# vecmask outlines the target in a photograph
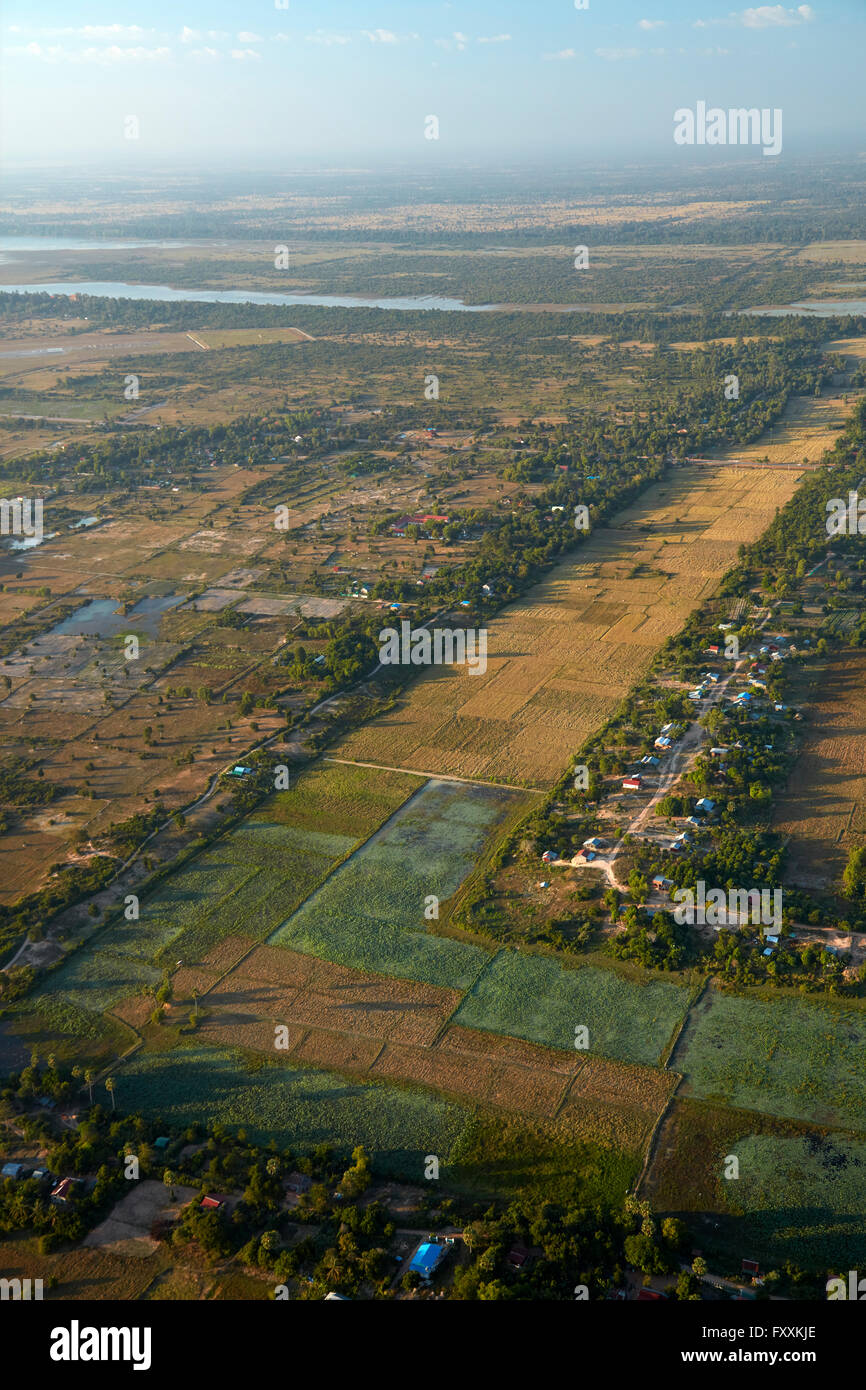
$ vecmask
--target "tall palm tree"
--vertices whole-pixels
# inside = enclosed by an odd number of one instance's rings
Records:
[[[113,1112],[116,1108],[114,1089],[114,1078],[108,1077],[105,1082],[106,1089],[111,1096],[112,1102],[112,1106]]]
[[[94,1079],[94,1073],[91,1069],[87,1069],[84,1073],[85,1084],[88,1086],[90,1102],[92,1106],[92,1090]]]

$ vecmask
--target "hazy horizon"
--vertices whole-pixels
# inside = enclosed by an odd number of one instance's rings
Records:
[[[817,4],[730,6],[717,0],[590,0],[586,11],[565,0],[535,6],[519,0],[420,3],[416,0],[291,0],[291,5],[188,1],[180,9],[158,0],[146,12],[122,0],[42,0],[37,20],[20,0],[9,0],[2,23],[2,149],[5,166],[142,173],[162,167],[223,170],[330,166],[335,170],[410,166],[417,171],[563,160],[574,165],[639,156],[668,164],[754,158],[760,149],[678,149],[673,142],[673,113],[703,101],[710,106],[779,109],[784,113],[784,154],[854,148],[865,126],[860,57],[866,49],[866,7],[858,0],[822,0]],[[438,119],[438,139],[425,138],[426,122]]]

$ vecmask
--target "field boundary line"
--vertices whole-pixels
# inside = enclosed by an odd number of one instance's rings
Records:
[[[414,775],[428,779],[489,787],[499,790],[520,792],[542,796],[548,795],[547,791],[536,788],[529,788],[502,782],[495,782],[429,771],[422,771],[412,768],[392,766],[335,757],[323,757],[325,761],[366,768]]]
[[[666,1103],[656,1120],[649,1135],[643,1165],[634,1185],[633,1194],[639,1198],[641,1188],[646,1179],[653,1160],[654,1160],[659,1137],[662,1125],[672,1107],[683,1076],[677,1075],[676,1083],[670,1094]]]
[[[457,1013],[480,979],[485,970],[501,955],[506,948],[500,947],[483,962],[474,978],[463,993],[452,1011],[444,1021],[432,1040],[430,1047],[435,1048],[440,1041],[445,1031],[452,1023]],[[493,1036],[505,1036],[497,1034]],[[477,1030],[482,1032],[487,1030]]]
[[[551,1118],[555,1121],[560,1115],[571,1092],[578,1075],[582,1072],[586,1058],[574,1074],[566,1078],[566,1084]]]
[[[666,1057],[662,1065],[663,1070],[673,1072],[672,1063],[675,1051],[681,1040],[692,1012],[697,1006],[710,986],[710,978],[709,974],[704,980],[700,988],[690,1001],[678,1028],[669,1044]]]
[[[634,1195],[639,1196],[641,1187],[645,1181],[655,1155],[657,1142],[661,1127],[672,1107],[684,1078],[683,1073],[674,1071],[670,1064],[693,1010],[698,1004],[710,986],[710,976],[706,976],[697,992],[689,1003],[684,1015],[669,1044],[666,1057],[662,1065],[662,1070],[675,1077],[675,1084],[671,1091],[666,1103],[656,1120],[649,1135],[642,1168],[633,1188]]]

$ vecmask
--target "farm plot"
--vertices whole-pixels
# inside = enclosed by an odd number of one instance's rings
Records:
[[[708,1228],[702,1238],[738,1259],[745,1251],[776,1269],[789,1258],[802,1267],[826,1270],[838,1261],[843,1270],[866,1259],[862,1213],[866,1200],[866,1144],[860,1139],[766,1116],[716,1107],[700,1101],[677,1098],[661,1127],[644,1191],[659,1214],[698,1215]],[[726,1156],[735,1155],[740,1162],[737,1182],[724,1179]]]
[[[794,999],[768,1000],[731,995],[709,990],[692,1012],[671,1064],[684,1075],[683,1093],[712,1102],[818,1124],[866,1132],[866,1072],[862,1064],[866,1039],[866,1012],[807,1003]]]
[[[160,983],[161,971],[127,955],[87,946],[75,953],[69,961],[50,974],[40,986],[39,995],[35,1003],[37,1009],[42,1010],[44,1000],[49,1009],[53,998],[59,997],[60,1001],[91,1013],[102,1013],[128,996]]]
[[[860,650],[836,650],[808,665],[802,673],[791,702],[806,703],[812,716],[803,749],[776,804],[775,827],[782,835],[793,837],[788,856],[787,877],[791,883],[807,888],[827,889],[838,886],[849,849],[862,842],[866,809],[866,741],[863,736],[866,725],[866,653]]]
[[[503,950],[492,960],[469,991],[455,1017],[455,1022],[468,1028],[504,1033],[558,1049],[574,1048],[576,1027],[588,1028],[590,1053],[655,1067],[688,1008],[689,989],[663,980],[634,984],[613,971],[587,966],[568,970],[551,958]]]
[[[207,996],[207,1008],[217,1014],[240,1010],[292,1024],[414,1044],[430,1045],[459,1002],[459,993],[408,980],[360,973],[316,958],[280,948],[260,947],[244,960]],[[273,1048],[273,1029],[269,1045]]]
[[[424,913],[433,896],[442,904],[453,894],[472,867],[493,828],[515,807],[514,794],[490,788],[432,781],[422,788],[355,854],[342,864],[271,937],[268,941],[353,967],[459,990],[468,988],[488,957],[483,950],[428,933]]]
[[[337,754],[350,759],[535,787],[550,785],[579,745],[598,728],[649,664],[656,649],[681,627],[694,606],[713,591],[736,558],[738,543],[756,538],[797,488],[797,469],[762,471],[720,464],[683,467],[646,491],[638,502],[593,536],[520,601],[488,621],[488,664],[485,673],[472,675],[463,667],[438,667],[424,674],[392,711],[347,735]]]
[[[141,1052],[131,1058],[115,1082],[118,1101],[123,1108],[157,1118],[168,1127],[183,1128],[195,1120],[244,1128],[253,1141],[265,1144],[271,1140],[304,1152],[326,1142],[348,1150],[361,1143],[397,1171],[421,1176],[425,1154],[434,1153],[446,1164],[471,1119],[471,1113],[428,1092],[418,1092],[361,1079],[349,1081],[343,1076],[288,1062],[245,1061],[244,1053],[228,1049],[197,1046],[152,1054]]]

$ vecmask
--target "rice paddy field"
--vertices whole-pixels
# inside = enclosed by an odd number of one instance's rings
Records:
[[[473,866],[491,832],[515,807],[514,793],[487,787],[431,781],[413,796],[361,849],[346,861],[269,938],[270,943],[313,954],[353,968],[408,978],[450,989],[465,990],[489,958],[483,950],[430,933],[425,915],[425,900],[434,895],[442,904],[454,893]]]
[[[564,968],[553,958],[503,950],[489,963],[463,1001],[454,1021],[465,1027],[509,1034],[554,1048],[574,1048],[576,1026],[588,1028],[590,1053],[656,1067],[688,1009],[690,989],[664,980],[636,984],[613,971],[586,966],[575,969]]]
[[[336,752],[347,759],[542,788],[556,779],[577,747],[600,725],[645,670],[663,640],[679,631],[690,611],[713,592],[725,572],[735,563],[738,545],[757,538],[796,489],[800,476],[796,469],[757,470],[720,465],[710,468],[693,465],[678,468],[643,494],[638,502],[588,538],[576,556],[566,561],[522,599],[488,622],[488,661],[486,673],[473,675],[464,668],[435,667],[421,677],[394,710],[349,734]]]
[[[802,1002],[798,998],[771,999],[737,996],[708,990],[692,1011],[670,1064],[685,1077],[681,1093],[721,1105],[866,1133],[866,1071],[862,1063],[866,1041],[866,1012]]]
[[[789,1258],[801,1266],[827,1270],[837,1264],[840,1272],[866,1260],[866,1235],[861,1217],[866,1199],[866,1142],[859,1137],[677,1097],[661,1126],[651,1167],[642,1189],[659,1215],[673,1213],[701,1221],[700,1245],[732,1257],[736,1269],[742,1257],[757,1258],[768,1268],[777,1268]],[[739,1160],[739,1178],[724,1178],[725,1159],[731,1154]]]

